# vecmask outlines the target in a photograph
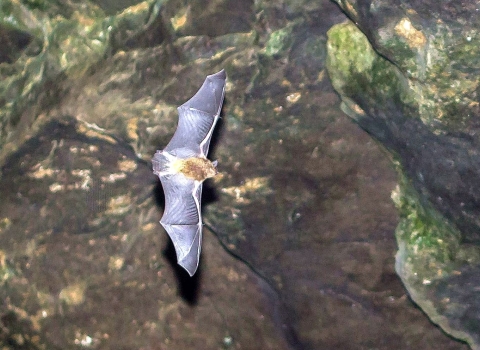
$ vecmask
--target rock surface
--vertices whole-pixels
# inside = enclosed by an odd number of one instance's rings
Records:
[[[388,149],[400,174],[399,186],[392,195],[400,213],[400,221],[396,233],[398,241],[397,270],[412,297],[436,323],[449,333],[470,343],[473,348],[480,348],[480,316],[475,298],[478,282],[474,277],[479,273],[480,189],[477,185],[480,174],[479,130],[480,116],[478,97],[479,49],[480,35],[477,30],[480,20],[478,1],[469,1],[441,3],[431,1],[336,1],[356,24],[350,22],[335,26],[329,32],[328,68],[333,84],[342,97],[343,108],[359,125]]]
[[[323,349],[398,349],[464,349],[468,347],[445,335],[411,302],[395,271],[395,229],[400,220],[390,196],[398,181],[389,158],[373,140],[339,110],[340,100],[332,87],[326,69],[328,29],[347,19],[336,5],[328,1],[284,1],[278,2],[221,0],[186,3],[179,1],[122,2],[2,1],[0,8],[0,42],[9,49],[0,54],[0,250],[0,296],[5,301],[0,307],[0,342],[4,348],[45,349]],[[211,147],[211,158],[218,160],[221,174],[204,189],[205,237],[199,273],[191,280],[176,264],[173,251],[159,223],[163,203],[162,190],[149,165],[152,154],[168,143],[177,123],[176,107],[192,96],[206,76],[223,68],[228,72],[227,95],[222,118]],[[419,197],[402,195],[407,191],[419,191],[403,178],[395,199],[405,228],[404,216],[414,211],[430,218],[441,210],[435,206],[423,211]],[[455,291],[456,284],[444,284],[433,290],[432,298],[442,298]],[[470,302],[474,297],[466,292],[457,296],[456,302]]]

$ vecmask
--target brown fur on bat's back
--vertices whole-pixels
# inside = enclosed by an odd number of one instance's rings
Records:
[[[171,165],[174,171],[182,174],[187,177],[201,182],[208,178],[215,176],[217,172],[215,165],[207,159],[202,157],[193,157],[185,159],[178,159],[173,162],[175,163]]]

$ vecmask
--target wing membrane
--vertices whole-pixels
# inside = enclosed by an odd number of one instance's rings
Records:
[[[201,224],[195,225],[170,225],[162,224],[172,240],[175,248],[178,264],[182,266],[189,274],[191,277],[196,271],[198,266],[201,249],[202,233],[202,228]]]
[[[222,102],[223,104],[226,75],[225,71],[221,70],[220,72],[207,76],[201,87],[195,95],[185,103],[181,106],[183,106],[202,111],[212,116],[217,115],[220,113]]]
[[[178,263],[187,270],[191,277],[194,274],[198,266],[202,237],[202,226],[200,206],[200,201],[202,189],[202,183],[187,179],[182,175],[179,174],[175,175],[165,175],[160,177],[165,195],[165,209],[164,214],[160,222],[169,235],[175,247]]]
[[[192,277],[198,267],[202,238],[201,198],[202,190],[202,182],[194,180],[184,175],[176,166],[178,159],[184,159],[192,157],[206,157],[214,128],[220,114],[224,98],[226,74],[224,70],[215,74],[207,76],[202,86],[192,98],[178,108],[179,120],[177,128],[171,140],[163,151],[157,151],[152,160],[154,173],[159,176],[165,195],[165,208],[163,216],[160,222],[169,235],[175,247],[178,262]]]
[[[171,140],[164,150],[169,151],[185,148],[191,151],[196,156],[200,155],[203,151],[200,146],[215,125],[217,118],[204,112],[189,108],[183,105],[178,108],[179,116],[179,120],[177,128]]]
[[[214,128],[219,116],[224,99],[226,75],[224,70],[215,74],[207,76],[202,86],[192,98],[178,108],[179,116],[179,120],[177,128],[174,135],[164,150],[169,151],[181,148],[187,148],[196,155],[206,156],[208,152],[211,137]]]
[[[188,225],[197,225],[201,220],[199,213],[200,213],[200,204],[199,200],[201,195],[201,190],[202,184],[198,184],[194,180],[187,178],[181,174],[162,175],[160,178],[165,195],[165,208],[163,216],[160,222],[163,224]]]

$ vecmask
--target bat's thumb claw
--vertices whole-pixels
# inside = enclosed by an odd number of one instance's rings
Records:
[[[217,160],[216,160],[212,162],[213,167],[216,168],[217,168],[218,162]]]

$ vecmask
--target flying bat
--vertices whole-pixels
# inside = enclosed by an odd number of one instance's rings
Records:
[[[192,98],[178,108],[179,119],[177,128],[172,138],[164,150],[156,152],[153,158],[153,171],[159,178],[162,184],[165,196],[165,210],[160,222],[170,236],[175,248],[178,262],[192,277],[198,268],[202,237],[201,199],[203,181],[217,174],[217,162],[212,162],[206,158],[213,131],[219,117],[224,99],[226,74],[222,69],[220,72],[207,76],[202,86]]]

